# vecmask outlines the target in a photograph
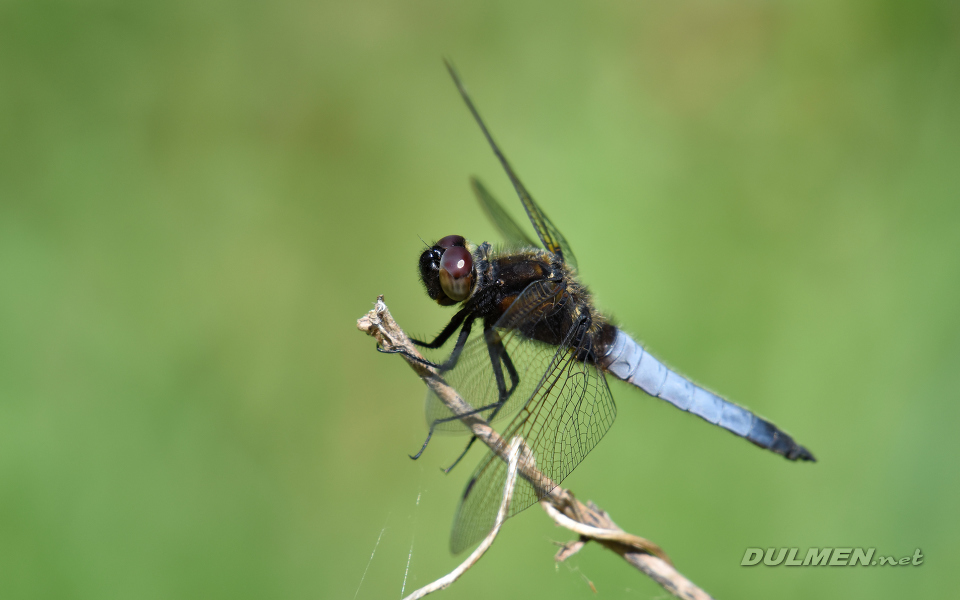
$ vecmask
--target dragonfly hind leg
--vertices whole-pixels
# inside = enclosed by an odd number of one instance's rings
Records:
[[[428,434],[420,450],[414,455],[409,455],[411,459],[415,460],[419,458],[425,450],[437,426],[445,423],[459,420],[464,417],[475,415],[491,409],[498,409],[502,404],[498,402],[486,406],[453,416],[434,420],[429,429]]]

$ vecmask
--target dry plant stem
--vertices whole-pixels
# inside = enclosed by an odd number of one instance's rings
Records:
[[[403,600],[417,600],[433,592],[446,588],[458,579],[471,567],[476,563],[493,543],[506,517],[515,487],[518,466],[523,445],[522,437],[514,437],[511,443],[509,457],[508,471],[501,504],[492,530],[468,558],[454,570],[445,576],[415,591]]]
[[[691,600],[709,600],[711,597],[683,576],[666,560],[649,552],[663,553],[655,544],[624,532],[609,517],[605,512],[595,506],[583,504],[570,493],[539,473],[526,450],[521,458],[518,468],[519,475],[530,482],[543,482],[538,490],[542,505],[549,505],[560,514],[576,522],[601,531],[599,538],[581,532],[581,536],[593,539],[622,557],[630,564],[651,578],[676,597]],[[374,309],[358,320],[357,325],[360,330],[374,337],[383,349],[389,351],[402,351],[401,355],[426,384],[454,414],[463,415],[473,408],[458,395],[433,368],[417,360],[422,358],[417,349],[393,319],[381,295],[377,300]],[[509,463],[509,447],[494,429],[479,415],[461,416],[462,422],[503,460]],[[566,522],[557,524],[567,526]]]
[[[643,538],[622,531],[618,529],[605,529],[586,525],[565,515],[552,506],[549,502],[541,501],[541,506],[557,524],[579,534],[584,537],[599,541],[611,541],[655,555],[671,564],[673,564],[659,546]]]

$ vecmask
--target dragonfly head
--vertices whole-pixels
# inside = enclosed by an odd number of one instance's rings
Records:
[[[465,240],[462,236],[452,235],[443,238],[422,253],[419,262],[420,275],[429,297],[443,306],[449,306],[467,299],[472,293],[476,279],[476,270],[473,258]]]

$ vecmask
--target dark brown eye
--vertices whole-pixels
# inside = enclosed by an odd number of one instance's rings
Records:
[[[472,289],[474,280],[473,269],[473,260],[469,251],[465,247],[453,245],[447,248],[444,252],[440,262],[440,283],[445,294],[452,300],[461,301],[469,297]],[[439,246],[443,241],[457,236],[449,236],[438,242]]]
[[[464,237],[457,235],[450,235],[443,238],[436,243],[436,245],[442,248],[447,249],[454,247],[465,247],[466,241]]]

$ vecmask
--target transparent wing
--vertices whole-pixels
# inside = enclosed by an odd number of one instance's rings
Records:
[[[563,261],[572,267],[576,269],[576,259],[565,238],[535,202],[520,180],[496,143],[493,139],[454,68],[449,62],[445,61],[447,68],[467,106],[515,188],[522,203],[544,247],[549,251],[560,256]]]
[[[582,348],[571,347],[569,341],[559,346],[552,346],[529,339],[515,330],[502,330],[501,334],[508,351],[528,356],[532,363],[530,369],[531,376],[538,370],[542,373],[526,403],[503,433],[504,441],[520,434],[534,453],[539,470],[556,484],[570,474],[610,428],[616,416],[616,408],[603,373],[577,357],[583,357]],[[453,553],[459,553],[484,537],[492,528],[500,502],[506,475],[506,465],[492,450],[485,457],[468,482],[454,521],[450,544]],[[509,513],[512,517],[540,499],[537,489],[544,487],[542,483],[518,479]]]
[[[526,407],[516,416],[502,436],[505,441],[521,435],[534,452],[537,466],[543,474],[557,484],[570,474],[610,428],[616,415],[615,405],[602,373],[592,366],[577,360],[569,348],[557,349],[553,361],[555,365]],[[483,538],[492,528],[500,502],[506,474],[506,465],[494,452],[488,452],[468,483],[456,515],[450,543],[453,553],[459,553]],[[515,515],[539,500],[538,488],[525,479],[518,479],[508,516]]]
[[[527,331],[555,311],[561,310],[570,300],[563,286],[545,281],[538,281],[529,285],[514,301],[488,332],[484,333],[482,324],[474,323],[470,336],[455,367],[442,373],[446,381],[475,409],[487,420],[494,421],[512,414],[532,396],[556,351],[556,347],[547,344],[523,343],[528,340],[521,335],[513,335],[518,331]],[[425,413],[428,426],[436,421],[452,418],[453,414],[432,391],[427,391]],[[468,432],[468,428],[456,418],[434,426],[437,431]],[[504,406],[495,406],[504,395],[501,390],[505,392]]]
[[[491,407],[479,413],[489,421],[497,421],[516,412],[520,404],[529,398],[542,375],[545,367],[538,356],[542,351],[526,344],[511,344],[508,349],[498,329],[494,329],[489,335],[489,343],[481,325],[475,325],[457,363],[453,369],[442,374],[445,380],[475,409]],[[432,391],[427,391],[425,414],[428,426],[439,420],[450,418],[453,414]],[[434,430],[466,433],[470,430],[457,418],[437,425]],[[505,404],[492,415],[501,396],[499,378],[507,395]]]
[[[500,204],[487,190],[477,178],[470,178],[471,187],[481,206],[491,222],[495,225],[508,244],[518,247],[536,247],[537,245],[523,230],[503,208]]]

